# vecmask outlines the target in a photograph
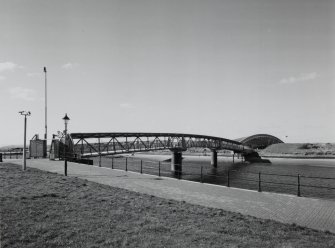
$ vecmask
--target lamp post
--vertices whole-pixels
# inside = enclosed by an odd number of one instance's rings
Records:
[[[24,115],[24,140],[23,157],[23,165],[22,169],[25,170],[26,170],[26,132],[27,120],[27,116],[30,116],[31,114],[31,112],[29,111],[20,111],[19,113],[22,115]]]
[[[70,119],[67,115],[66,113],[65,116],[63,118],[65,126],[64,135],[64,147],[63,151],[64,163],[64,175],[67,176],[67,166],[66,149],[66,143],[67,127],[68,123]]]

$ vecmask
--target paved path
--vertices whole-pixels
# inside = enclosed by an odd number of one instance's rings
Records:
[[[209,207],[217,208],[265,219],[270,219],[285,223],[295,223],[299,225],[321,230],[328,230],[335,233],[335,201],[307,198],[290,195],[262,192],[263,193],[247,190],[194,182],[162,177],[158,180],[158,176],[146,175],[132,172],[128,172],[106,168],[73,163],[68,163],[68,175],[107,185],[113,186],[168,199],[172,199]],[[45,159],[33,160],[27,160],[27,166],[47,171],[63,174],[64,170],[64,161],[50,161]],[[4,160],[7,162],[22,164],[22,160]]]

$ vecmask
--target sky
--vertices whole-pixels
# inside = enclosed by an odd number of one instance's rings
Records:
[[[38,133],[42,139],[44,135],[45,75],[42,68],[47,67],[48,139],[64,128],[63,118],[66,112],[70,118],[68,132],[173,132],[209,135],[231,139],[262,133],[274,135],[286,142],[298,143],[307,142],[335,142],[335,1],[329,0],[121,0],[19,0],[0,0],[0,145],[15,145],[23,143],[24,118],[17,111],[26,110],[32,113],[28,118],[27,135],[28,140]]]

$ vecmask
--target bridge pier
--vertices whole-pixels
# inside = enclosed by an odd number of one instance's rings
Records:
[[[211,163],[212,167],[217,168],[217,151],[214,149],[212,149],[211,152]]]
[[[174,175],[178,176],[182,174],[182,149],[170,149],[172,153],[171,162],[171,172],[175,174]]]

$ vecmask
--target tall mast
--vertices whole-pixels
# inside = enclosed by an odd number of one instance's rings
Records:
[[[44,138],[46,141],[47,143],[47,72],[46,67],[44,67],[45,79],[45,133]]]

